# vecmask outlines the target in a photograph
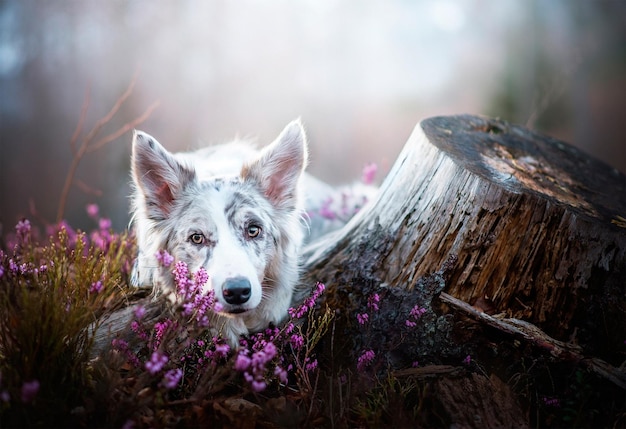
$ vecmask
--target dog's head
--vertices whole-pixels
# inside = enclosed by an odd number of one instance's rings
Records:
[[[134,222],[137,229],[140,251],[166,250],[177,260],[186,262],[191,272],[202,267],[209,273],[206,289],[213,289],[226,314],[236,314],[254,310],[276,285],[285,262],[297,265],[295,257],[285,261],[286,255],[295,252],[301,240],[299,181],[307,162],[306,136],[299,120],[288,125],[275,141],[258,153],[255,158],[244,163],[239,172],[231,176],[208,178],[202,167],[202,163],[216,160],[193,159],[171,154],[152,137],[142,132],[136,132],[133,140],[132,175],[135,187],[134,206]],[[173,287],[172,274],[162,270],[160,279],[166,286]]]

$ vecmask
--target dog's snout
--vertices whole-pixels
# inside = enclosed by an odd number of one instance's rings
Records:
[[[251,285],[249,280],[244,277],[234,277],[226,279],[223,286],[223,294],[225,301],[229,304],[238,305],[246,303],[251,298]]]

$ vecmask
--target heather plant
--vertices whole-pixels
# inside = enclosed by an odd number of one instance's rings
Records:
[[[313,393],[314,388],[310,377],[317,372],[317,361],[314,355],[315,346],[328,327],[332,317],[329,309],[322,311],[320,316],[314,316],[316,301],[324,290],[324,285],[317,283],[309,298],[300,305],[289,310],[290,319],[280,327],[269,327],[263,331],[241,339],[239,347],[234,351],[219,334],[219,326],[212,326],[209,312],[219,310],[219,305],[211,292],[203,295],[202,288],[209,278],[202,268],[191,274],[183,261],[174,262],[170,255],[162,250],[156,257],[163,265],[171,269],[180,301],[174,310],[157,319],[146,320],[143,306],[135,307],[131,328],[133,335],[130,340],[115,338],[112,342],[112,352],[106,357],[110,368],[116,363],[127,373],[112,390],[126,393],[121,397],[118,415],[111,417],[114,424],[131,423],[139,427],[149,413],[153,424],[156,420],[163,424],[177,420],[188,424],[192,416],[184,414],[176,416],[166,408],[156,416],[152,413],[164,405],[192,400],[201,403],[208,401],[216,402],[258,394],[269,396],[277,395],[289,386],[297,386],[299,391]],[[205,421],[218,421],[216,415],[204,415]],[[132,401],[140,395],[142,401]]]
[[[100,239],[92,239],[85,233],[68,228],[64,222],[49,228],[49,238],[40,244],[37,239],[39,232],[26,218],[17,224],[14,234],[8,237],[0,255],[0,422],[2,426],[20,425],[58,424],[68,417],[74,408],[80,406],[89,384],[89,354],[99,320],[122,303],[121,288],[125,285],[133,243],[126,234],[113,234],[106,219],[96,231]]]

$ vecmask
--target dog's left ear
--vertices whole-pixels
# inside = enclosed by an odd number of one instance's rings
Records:
[[[299,119],[288,124],[276,140],[261,151],[260,155],[255,161],[243,166],[240,176],[247,181],[253,181],[277,208],[294,209],[297,203],[296,198],[299,179],[306,166],[308,158],[307,144],[304,129]]]

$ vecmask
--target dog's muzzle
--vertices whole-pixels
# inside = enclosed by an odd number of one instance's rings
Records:
[[[224,299],[228,304],[235,305],[241,305],[247,302],[251,296],[251,286],[250,282],[247,278],[239,276],[240,277],[235,277],[226,279],[223,285],[222,292]],[[241,312],[246,310],[241,309]]]

